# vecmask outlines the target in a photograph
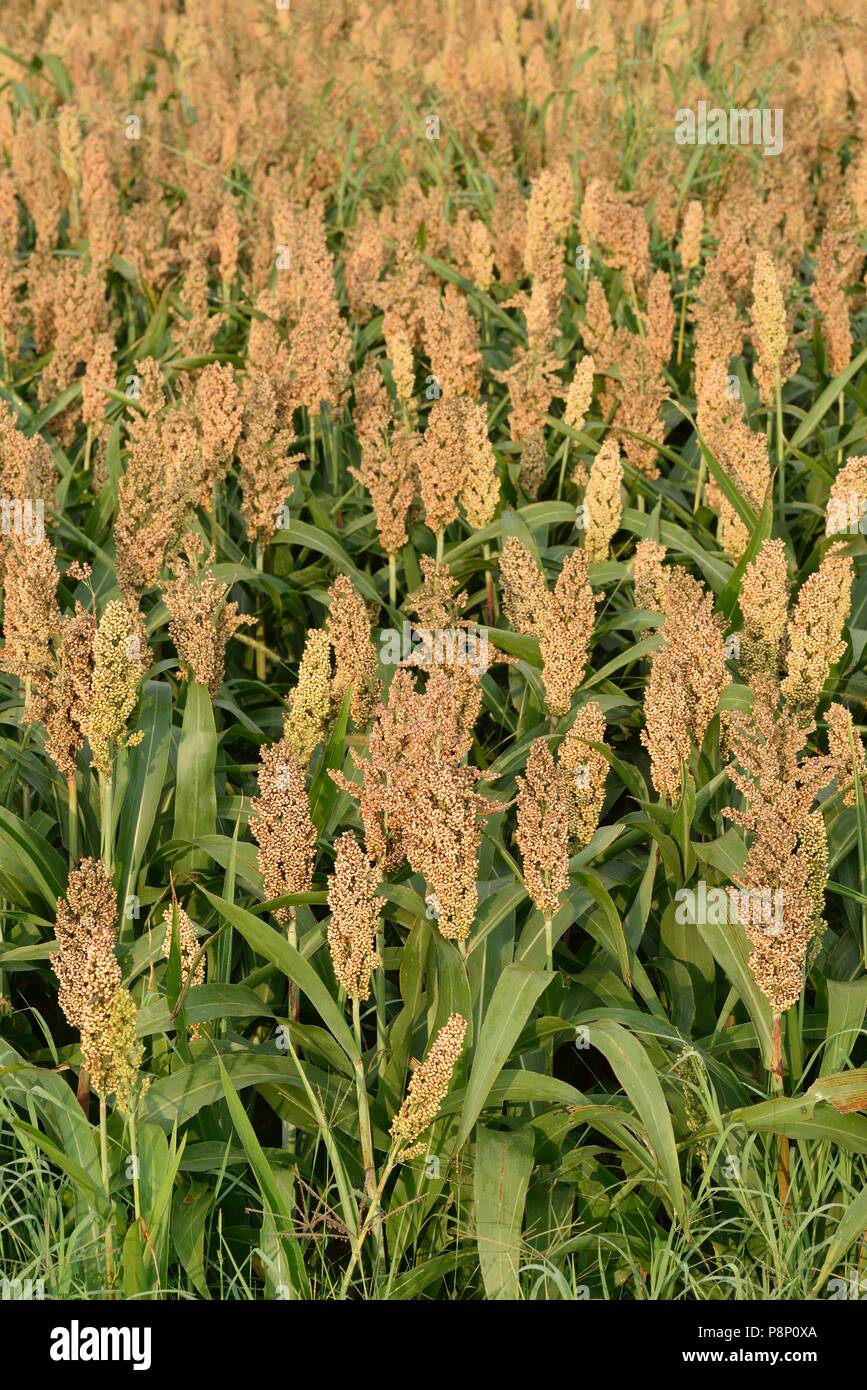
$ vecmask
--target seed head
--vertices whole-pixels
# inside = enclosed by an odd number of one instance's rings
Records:
[[[377,672],[376,650],[371,640],[369,616],[363,602],[346,576],[340,574],[328,591],[331,602],[327,623],[327,632],[334,651],[335,670],[332,683],[332,698],[339,703],[348,689],[352,690],[350,711],[357,726],[362,726],[368,723],[380,700],[381,687]]]
[[[137,613],[134,618],[124,602],[112,601],[107,606],[98,624],[94,638],[91,690],[92,698],[87,730],[94,766],[105,777],[112,777],[114,756],[122,741],[127,721],[136,704],[138,687],[144,671],[144,662],[141,653],[144,649],[139,630],[139,619]],[[130,747],[141,741],[142,733],[130,735],[126,742]]]
[[[20,678],[41,685],[53,669],[52,643],[60,634],[61,620],[56,595],[58,577],[53,548],[45,539],[34,546],[25,538],[16,536],[11,543],[7,556],[4,584],[4,627],[6,640],[0,656],[0,666]],[[24,714],[25,721],[37,717],[29,705]]]
[[[284,735],[302,767],[306,768],[315,749],[326,734],[333,706],[331,680],[331,646],[328,633],[323,629],[310,629],[308,633],[299,667],[297,685],[290,698],[289,710],[284,719]]]
[[[584,536],[584,548],[589,563],[600,562],[608,560],[610,543],[620,526],[622,513],[621,490],[623,475],[619,444],[615,438],[609,437],[594,458],[584,496],[587,520]]]
[[[253,620],[249,617],[238,613],[237,603],[224,601],[230,585],[217,580],[209,568],[202,575],[198,568],[204,550],[201,542],[191,533],[185,540],[186,558],[178,557],[172,566],[173,578],[166,586],[164,597],[170,614],[169,633],[178,653],[182,675],[187,680],[194,680],[208,689],[213,697],[224,680],[225,654],[229,640],[238,629]]]
[[[587,845],[597,829],[604,799],[608,762],[604,755],[588,745],[604,743],[605,719],[600,706],[593,700],[580,708],[572,726],[561,744],[558,755],[558,772],[567,789],[570,805],[570,834],[580,849]]]
[[[842,636],[850,611],[853,562],[840,543],[835,543],[827,551],[818,569],[803,585],[787,628],[786,676],[782,684],[782,691],[788,703],[806,719],[811,719],[822,694],[831,669],[845,651],[845,643]]]
[[[742,580],[739,601],[744,623],[740,636],[740,663],[745,676],[749,679],[762,672],[777,677],[782,655],[782,647],[788,616],[789,579],[785,548],[783,540],[765,540],[755,559],[747,567]]]
[[[365,1001],[369,994],[371,975],[382,962],[375,949],[377,921],[386,900],[375,895],[380,875],[350,830],[335,840],[335,867],[328,880],[328,901],[332,916],[328,928],[328,942],[337,981],[350,998]]]
[[[60,949],[53,962],[59,985],[59,1004],[69,1024],[80,1031],[83,1067],[89,1072],[93,1089],[102,1097],[115,1093],[119,1110],[128,1112],[138,1086],[143,1049],[136,1037],[136,1009],[130,993],[122,986],[120,969],[113,952],[117,937],[115,890],[104,862],[86,858],[69,874],[66,896],[57,903],[56,936]]]
[[[772,256],[766,251],[759,251],[755,262],[753,282],[753,302],[751,314],[758,360],[757,375],[761,383],[764,399],[769,399],[776,372],[780,367],[788,342],[788,333],[785,303],[776,268]]]
[[[856,774],[862,779],[862,785],[867,795],[867,757],[862,739],[855,729],[851,712],[839,703],[831,703],[825,717],[828,731],[829,753],[837,767],[837,779],[842,783],[853,781]],[[854,805],[857,800],[854,785],[842,796],[845,805]]]
[[[528,894],[538,910],[552,918],[557,912],[561,895],[569,886],[569,836],[574,811],[571,791],[567,786],[565,776],[560,776],[546,740],[540,737],[531,743],[525,776],[518,777],[517,818],[516,838],[522,856],[525,882]]]
[[[46,730],[46,751],[62,774],[68,777],[74,774],[77,755],[84,746],[90,714],[93,668],[93,649],[97,623],[94,615],[77,602],[75,612],[62,618],[54,666],[49,678],[34,686],[32,696],[33,716],[43,724]]]
[[[664,572],[662,599],[665,616],[662,646],[652,653],[650,674],[645,692],[645,726],[640,739],[651,755],[651,774],[655,790],[674,802],[681,788],[681,763],[687,760],[693,743],[699,749],[708,726],[717,709],[722,691],[730,680],[726,665],[722,619],[713,614],[713,596],[680,566]]]
[[[454,1069],[462,1051],[467,1027],[467,1020],[456,1013],[451,1015],[436,1036],[425,1059],[412,1076],[404,1102],[392,1123],[390,1131],[395,1146],[401,1146],[397,1155],[399,1161],[406,1161],[424,1151],[424,1145],[417,1142],[436,1117],[447,1094]]]
[[[686,272],[698,266],[701,256],[701,245],[703,226],[703,209],[700,200],[690,200],[685,210],[682,223],[680,251],[682,268]]]
[[[564,422],[571,428],[577,431],[581,430],[590,408],[593,394],[595,363],[592,354],[587,354],[582,357],[575,370],[567,395],[564,410]]]
[[[849,458],[836,475],[830,490],[826,511],[826,534],[830,535],[849,530],[853,522],[860,527],[861,520],[867,511],[867,454]]]
[[[266,896],[268,900],[291,894],[307,892],[311,889],[317,836],[311,818],[303,771],[289,739],[285,738],[260,750],[259,794],[251,804],[250,830],[259,845],[258,864],[263,877]],[[293,908],[281,907],[274,910],[275,919],[287,927],[292,921]]]
[[[664,589],[666,578],[663,563],[666,554],[665,547],[648,538],[637,542],[633,564],[634,594],[636,607],[648,611],[662,611],[664,600]]]

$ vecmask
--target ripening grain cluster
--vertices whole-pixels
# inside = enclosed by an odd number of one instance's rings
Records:
[[[857,1263],[867,1147],[867,755],[864,748],[867,629],[867,17],[844,0],[692,6],[684,0],[382,0],[154,0],[146,5],[6,0],[0,22],[0,1277],[45,1279],[50,1296],[234,1299],[816,1298]]]

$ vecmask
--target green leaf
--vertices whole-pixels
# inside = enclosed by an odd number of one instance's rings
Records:
[[[332,561],[339,571],[351,579],[355,588],[367,599],[379,605],[382,601],[381,596],[375,586],[367,575],[358,570],[338,540],[318,528],[297,520],[293,516],[290,529],[277,535],[277,543],[282,543],[302,546],[322,554]]]
[[[620,916],[609,894],[596,873],[578,870],[574,876],[588,891],[600,910],[596,917],[598,938],[618,965],[622,977],[628,988],[631,988],[631,974],[628,945]]]
[[[299,1244],[293,1234],[294,1217],[291,1206],[284,1200],[282,1187],[268,1162],[229,1075],[220,1058],[218,1059],[228,1110],[260,1189],[266,1208],[266,1213],[274,1221],[286,1259],[294,1296],[305,1299],[310,1297],[310,1288]]]
[[[186,703],[178,751],[173,838],[191,841],[216,834],[217,807],[215,784],[217,737],[211,696],[206,687],[195,681],[187,682]],[[192,851],[177,864],[179,868],[196,869],[207,868],[208,858],[200,851]]]
[[[178,1187],[175,1191],[172,1208],[171,1231],[173,1243],[185,1272],[202,1298],[210,1298],[204,1261],[204,1242],[205,1226],[212,1206],[212,1193],[208,1187],[195,1183],[189,1188]]]
[[[65,892],[67,869],[62,858],[32,825],[26,823],[5,807],[0,806],[0,868],[7,869],[17,877],[23,877],[49,906],[53,915],[58,898]]]
[[[498,981],[481,1027],[472,1064],[457,1141],[458,1148],[467,1140],[485,1104],[487,1097],[525,1024],[536,1001],[551,980],[550,973],[510,964],[503,972]]]
[[[754,1025],[761,1047],[764,1066],[769,1069],[772,1060],[771,1047],[772,1013],[770,1003],[760,989],[749,967],[750,944],[740,923],[719,924],[721,925],[699,924],[697,928],[705,944],[736,990],[748,1011]]]
[[[311,819],[319,834],[324,834],[339,789],[329,774],[330,769],[338,770],[342,768],[345,752],[351,690],[346,690],[342,703],[328,740],[315,778],[310,790]]]
[[[116,848],[116,859],[121,866],[118,891],[119,908],[122,914],[128,897],[134,893],[138,875],[155,821],[164,785],[170,745],[172,708],[170,688],[164,683],[149,681],[144,686],[140,712],[136,728],[144,733],[142,742],[128,750],[128,780],[120,812]]]
[[[840,1070],[848,1060],[861,1032],[867,1007],[867,975],[855,981],[827,980],[828,1002],[828,1017],[825,1046],[820,1071],[820,1076],[830,1075]]]
[[[835,1231],[829,1242],[826,1257],[812,1290],[814,1296],[818,1294],[834,1267],[850,1248],[862,1241],[864,1232],[867,1227],[867,1187],[864,1187],[844,1211]]]
[[[222,1085],[217,1056],[211,1056],[194,1062],[154,1081],[147,1091],[142,1104],[143,1118],[164,1130],[170,1130],[175,1123],[180,1124],[196,1115],[205,1107],[222,1100]],[[269,1084],[278,1085],[296,1090],[300,1088],[295,1067],[290,1058],[252,1048],[248,1051],[227,1053],[223,1061],[238,1089]]]
[[[521,1297],[518,1273],[521,1251],[521,1233],[528,1186],[533,1167],[534,1140],[532,1130],[494,1131],[479,1125],[477,1129],[473,1181],[476,1235],[481,1273],[486,1296],[490,1300],[517,1300]]]
[[[655,1070],[640,1042],[620,1024],[608,1021],[598,1021],[589,1025],[590,1044],[602,1052],[630,1099],[647,1132],[649,1142],[668,1192],[670,1201],[684,1228],[688,1230],[688,1217],[672,1123],[663,1091]]]
[[[282,935],[250,913],[206,891],[207,897],[223,918],[230,923],[245,938],[256,953],[276,965],[288,979],[292,980],[312,1003],[335,1038],[352,1061],[360,1060],[353,1034],[327,988],[312,966]]]
[[[272,1011],[253,990],[239,984],[205,984],[190,990],[184,1002],[184,1016],[188,1025],[204,1022],[217,1018],[234,1018],[273,1017]],[[166,1001],[158,1000],[143,1005],[138,1011],[136,1023],[137,1036],[141,1038],[173,1030],[176,1025],[171,1016],[171,1010]]]
[[[811,436],[819,423],[852,378],[867,360],[867,347],[865,347],[825,389],[804,418],[790,441],[790,448],[800,448]]]

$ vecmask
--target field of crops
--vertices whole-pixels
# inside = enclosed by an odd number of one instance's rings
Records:
[[[768,1300],[850,1298],[867,1289],[867,757],[863,741],[867,684],[867,14],[849,0],[717,0],[148,0],[4,0],[0,29],[0,1296],[111,1300]]]

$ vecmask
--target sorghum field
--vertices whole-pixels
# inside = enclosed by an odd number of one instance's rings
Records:
[[[866,1286],[867,694],[867,15],[848,0],[723,0],[705,7],[682,0],[75,0],[5,0],[0,17],[0,1268],[5,1296],[227,1300],[782,1300],[854,1297]]]

